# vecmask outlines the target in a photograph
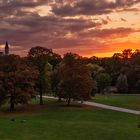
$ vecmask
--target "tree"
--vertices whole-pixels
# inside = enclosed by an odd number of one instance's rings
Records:
[[[104,94],[104,92],[105,88],[109,86],[111,83],[111,78],[109,74],[105,73],[101,73],[97,75],[96,78],[98,88],[100,93]]]
[[[4,84],[3,79],[6,79],[4,78],[4,74],[1,70],[0,73],[0,106],[5,103],[7,96],[6,92],[7,93],[6,91],[8,90],[5,88],[5,82]]]
[[[91,95],[94,96],[95,96],[98,91],[97,83],[96,80],[92,80],[92,88]]]
[[[136,83],[136,90],[139,94],[140,90],[140,81],[139,79]]]
[[[53,69],[54,70],[57,66],[58,65],[59,65],[62,60],[61,56],[59,54],[53,53],[52,56],[49,57],[48,62],[52,65]]]
[[[132,49],[126,49],[121,52],[123,53],[116,53],[112,56],[115,58],[122,58],[125,59],[123,58],[127,59],[131,58],[131,57],[133,54]]]
[[[131,59],[133,65],[140,65],[140,50],[134,50],[136,51],[132,54]]]
[[[93,64],[89,63],[87,66],[89,67],[92,75],[93,79],[100,73],[104,72],[104,68],[100,66],[97,64]]]
[[[89,68],[85,65],[81,63],[80,62],[78,58],[79,58],[79,56],[75,54],[69,53],[65,54],[65,55],[61,64],[60,70],[61,72],[60,78],[61,80],[59,84],[59,95],[57,96],[67,99],[67,105],[69,106],[71,102],[71,99],[75,99],[82,100],[80,101],[86,100],[90,98],[90,94],[92,89],[92,81],[90,72]]]
[[[124,50],[123,50],[122,54],[123,58],[128,58],[126,59],[131,58],[132,54],[133,54],[132,49],[126,49]]]
[[[1,66],[0,77],[0,99],[1,103],[5,103],[3,102],[9,100],[10,105],[10,109],[12,112],[15,108],[15,104],[27,104],[28,102],[35,93],[34,87],[35,85],[36,76],[37,74],[35,69],[25,64],[19,56],[11,55],[7,55],[9,56],[3,56],[3,62]]]
[[[104,72],[109,74],[111,76],[112,80],[111,85],[114,86],[116,85],[116,82],[118,77],[120,73],[120,70],[124,64],[122,59],[117,57],[112,57],[108,58],[101,58],[100,61],[100,67],[101,65],[104,69]]]
[[[60,71],[59,67],[58,67],[54,69],[51,75],[51,88],[54,95],[58,96],[58,92],[60,80],[60,74],[59,69]],[[61,98],[59,98],[59,101],[61,101]]]
[[[45,79],[46,77],[46,91],[47,95],[48,93],[52,93],[51,84],[51,78],[53,71],[53,66],[49,63],[47,63],[46,68]]]
[[[91,73],[92,79],[92,86],[93,84],[91,95],[95,96],[96,92],[97,94],[98,89],[97,85],[96,76],[101,73],[104,72],[104,68],[98,65],[99,64],[94,64],[90,63],[86,65],[89,67]]]
[[[116,88],[117,86],[118,91],[122,93],[126,93],[128,91],[128,87],[127,76],[126,77],[125,73],[121,73],[118,78]]]
[[[123,58],[123,57],[122,53],[114,53],[113,58]]]
[[[38,47],[31,48],[28,54],[28,57],[31,62],[35,65],[37,69],[39,74],[38,79],[37,85],[39,90],[40,100],[40,105],[43,105],[43,95],[46,91],[47,83],[46,74],[46,70],[48,63],[49,58],[53,56],[53,53],[51,49],[48,49],[43,47],[37,46]]]

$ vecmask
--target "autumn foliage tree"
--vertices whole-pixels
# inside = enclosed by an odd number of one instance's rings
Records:
[[[59,71],[61,72],[60,75],[61,75],[60,77],[59,92],[58,96],[67,100],[67,105],[70,105],[71,101],[71,99],[84,100],[88,100],[90,98],[90,94],[92,89],[92,83],[91,74],[88,67],[87,66],[83,64],[78,61],[79,56],[75,54],[70,53],[66,53],[64,57],[60,67],[61,70]]]
[[[35,93],[34,87],[37,74],[36,70],[32,67],[29,66],[25,63],[23,61],[19,56],[13,55],[9,55],[7,56],[3,56],[2,60],[1,58],[0,81],[0,100],[1,104],[7,101],[10,103],[10,109],[12,112],[15,108],[15,104],[27,104],[30,99],[32,98]]]

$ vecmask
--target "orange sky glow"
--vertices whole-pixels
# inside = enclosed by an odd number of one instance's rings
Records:
[[[62,55],[67,52],[71,52],[76,53],[83,56],[89,57],[93,56],[104,57],[111,57],[114,53],[123,51],[125,49],[131,49],[133,50],[140,49],[140,0],[103,0],[99,1],[95,0],[51,0],[47,1],[43,0],[32,0],[29,2],[17,0],[6,1],[2,0],[1,4],[0,15],[3,20],[0,21],[0,51],[3,51],[4,45],[7,39],[10,45],[11,52],[23,56],[27,55],[27,53],[31,47],[40,46],[53,49],[57,53]],[[8,8],[9,10],[5,9]]]

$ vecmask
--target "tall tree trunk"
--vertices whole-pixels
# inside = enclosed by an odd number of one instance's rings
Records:
[[[71,100],[71,98],[69,98],[67,102],[67,106],[70,106]]]
[[[81,99],[81,104],[83,104],[84,100],[83,101],[83,96]]]
[[[15,100],[14,96],[11,96],[10,101],[10,111],[14,111],[15,109]]]
[[[43,84],[42,80],[40,81],[39,90],[40,102],[40,103],[38,104],[43,105],[43,96],[42,98],[43,94]]]
[[[62,100],[60,96],[58,99],[58,102],[62,102]]]
[[[43,97],[42,85],[40,85],[40,105],[43,105],[43,98],[42,95]]]
[[[105,93],[104,89],[101,89],[101,94],[104,95],[105,95]]]

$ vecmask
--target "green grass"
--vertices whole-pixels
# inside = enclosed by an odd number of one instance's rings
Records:
[[[92,98],[92,101],[105,104],[110,105],[121,107],[127,108],[131,109],[140,110],[140,95],[96,95],[96,96]]]
[[[140,128],[137,127],[139,120],[138,116],[125,113],[111,111],[88,107],[71,107],[61,106],[54,101],[47,101],[47,105],[39,109],[35,107],[32,111],[22,112],[14,114],[7,113],[1,114],[0,119],[0,140],[119,140],[140,140]],[[16,120],[14,123],[9,120],[14,117]],[[20,121],[24,119],[28,120],[24,124]]]

